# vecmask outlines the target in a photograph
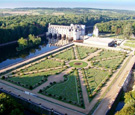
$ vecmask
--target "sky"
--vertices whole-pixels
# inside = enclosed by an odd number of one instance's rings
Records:
[[[12,8],[33,7],[56,7],[54,8],[59,7],[68,7],[66,8],[71,7],[69,8],[80,7],[94,8],[109,9],[118,9],[131,10],[135,10],[135,0],[0,0],[0,8]]]

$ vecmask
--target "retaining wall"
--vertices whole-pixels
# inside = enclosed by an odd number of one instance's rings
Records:
[[[26,99],[17,95],[7,91],[3,89],[0,89],[0,92],[2,92],[9,95],[13,98],[19,103],[26,109],[35,113],[38,115],[63,115],[63,114],[48,108],[42,105],[39,105],[39,104]]]
[[[56,49],[48,52],[46,53],[44,53],[35,57],[29,59],[16,63],[12,65],[10,65],[10,66],[0,70],[0,75],[2,75],[13,70],[23,66],[27,64],[31,63],[35,61],[43,58],[50,55],[60,51],[66,48],[70,47],[74,45],[73,43],[66,45]]]
[[[106,115],[114,115],[115,109],[117,105],[119,102],[121,96],[123,92],[127,91],[127,87],[131,79],[132,75],[132,69],[134,65],[132,66],[130,67],[132,67],[130,71],[127,71],[125,79],[122,84],[121,83],[120,89],[118,93],[118,94],[114,100],[113,104],[112,104],[110,109],[107,111]]]

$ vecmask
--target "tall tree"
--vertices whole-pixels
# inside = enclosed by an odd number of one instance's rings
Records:
[[[28,41],[22,37],[18,40],[18,43],[20,48],[24,48],[27,47],[28,43]]]
[[[130,39],[130,38],[133,33],[133,29],[131,23],[129,23],[124,27],[123,31],[123,35],[126,39]]]

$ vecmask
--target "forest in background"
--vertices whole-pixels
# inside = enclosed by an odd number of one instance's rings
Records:
[[[135,12],[133,11],[119,10],[105,10],[101,9],[81,8],[33,8],[19,8],[17,9],[0,9],[0,16],[1,14],[0,21],[0,44],[9,42],[17,40],[21,38],[22,37],[27,38],[29,34],[37,35],[47,32],[48,23],[64,25],[70,25],[71,23],[76,24],[84,24],[87,26],[93,26],[97,23],[101,23],[99,24],[98,24],[100,32],[110,32],[115,33],[117,29],[121,34],[122,32],[123,26],[127,20],[130,21],[134,22],[135,20]],[[14,13],[12,12],[16,12],[19,14]],[[33,13],[28,13],[28,12],[32,12]],[[115,26],[118,25],[118,27]]]
[[[115,21],[103,22],[95,24],[98,26],[100,32],[103,33],[115,33],[116,35],[123,34],[124,29],[126,26],[126,25],[130,23],[132,26],[133,34],[135,34],[135,20],[131,19],[132,20],[121,20]]]

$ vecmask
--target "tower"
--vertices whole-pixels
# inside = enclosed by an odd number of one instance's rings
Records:
[[[97,26],[95,26],[93,32],[93,36],[98,37],[99,35],[99,31]]]

